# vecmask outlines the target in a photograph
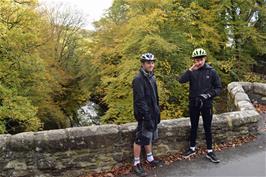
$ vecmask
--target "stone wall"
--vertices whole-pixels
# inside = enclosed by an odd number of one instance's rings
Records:
[[[136,127],[136,122],[122,125],[107,125],[83,127],[47,131],[33,132],[27,132],[14,135],[0,135],[0,177],[19,176],[41,176],[39,177],[57,176],[72,177],[95,171],[107,170],[115,166],[121,165],[131,162],[132,158],[132,145],[134,137],[134,131]],[[228,84],[228,89],[230,97],[234,100],[236,111],[215,115],[213,119],[213,128],[214,143],[225,142],[236,137],[257,133],[257,124],[259,116],[245,92],[245,91],[252,91],[262,94],[266,94],[266,84],[254,83],[235,83]],[[154,145],[154,153],[157,155],[163,155],[183,151],[188,145],[189,128],[190,126],[189,118],[177,118],[179,119],[165,120],[160,122],[159,129],[160,140]],[[202,122],[200,122],[198,141],[199,144],[205,144]]]

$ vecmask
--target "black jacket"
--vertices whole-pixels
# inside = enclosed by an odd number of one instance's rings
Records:
[[[213,68],[209,65],[205,63],[204,66],[194,71],[187,70],[184,74],[183,73],[179,79],[179,83],[184,83],[189,82],[189,97],[190,101],[194,99],[200,95],[201,94],[209,94],[211,95],[210,104],[211,102],[213,97],[214,97],[220,94],[222,88],[220,79],[214,68]]]
[[[147,120],[152,120],[154,123],[156,129],[157,125],[160,121],[160,115],[159,100],[156,81],[154,76],[153,74],[149,74],[147,73],[141,68],[139,72],[135,77],[132,83],[133,89],[134,109],[134,115],[136,120],[138,121]]]

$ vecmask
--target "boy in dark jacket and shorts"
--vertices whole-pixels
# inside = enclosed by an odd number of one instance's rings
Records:
[[[140,160],[141,147],[144,145],[147,156],[147,161],[151,166],[155,166],[159,165],[160,161],[154,160],[152,153],[152,141],[158,138],[158,131],[157,126],[160,121],[160,115],[159,100],[156,81],[153,71],[155,63],[155,59],[153,54],[149,53],[146,53],[141,56],[141,67],[138,74],[134,79],[132,84],[133,88],[134,110],[134,116],[138,123],[136,131],[136,135],[133,147],[134,155],[134,162],[133,169],[136,174],[140,176],[148,176],[141,165]]]

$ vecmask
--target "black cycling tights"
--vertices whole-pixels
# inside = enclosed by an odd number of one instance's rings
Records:
[[[201,113],[203,120],[203,124],[205,132],[205,136],[207,147],[207,149],[212,149],[212,135],[211,131],[212,115],[212,107],[210,106],[206,107],[204,106],[201,108],[190,106],[189,109],[190,119],[191,123],[190,140],[190,145],[191,147],[195,147],[196,145],[197,132],[199,119],[200,113]]]

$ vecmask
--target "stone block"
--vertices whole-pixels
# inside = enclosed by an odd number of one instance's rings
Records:
[[[38,152],[51,152],[64,151],[68,149],[69,140],[65,129],[60,129],[58,130],[42,131],[34,133],[35,145],[35,151]]]
[[[253,91],[253,83],[249,82],[238,82],[243,88],[245,91],[246,92]]]
[[[239,86],[240,84],[237,82],[232,82],[228,84],[227,87],[228,92],[231,92],[232,89]]]
[[[10,137],[10,141],[8,142],[9,150],[14,151],[20,151],[18,152],[25,151],[32,151],[30,150],[34,149],[34,133],[32,132],[24,132],[26,133],[21,133],[14,135]]]
[[[253,82],[254,88],[254,93],[260,94],[266,96],[266,83],[259,83],[255,82],[254,84]]]
[[[4,135],[0,135],[0,157],[4,158],[3,157],[5,156],[7,148],[7,144],[11,136],[12,135],[6,134]],[[1,170],[1,166],[0,168]]]
[[[249,110],[256,110],[254,106],[253,107],[253,103],[252,105],[251,102],[245,100],[237,102],[237,106],[238,110],[242,111]]]

